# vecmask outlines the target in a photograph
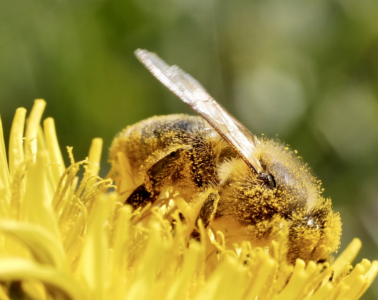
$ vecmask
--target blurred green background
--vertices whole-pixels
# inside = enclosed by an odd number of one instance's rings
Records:
[[[105,146],[101,174],[105,175],[109,169],[107,162],[107,150],[114,135],[127,125],[153,115],[192,112],[149,74],[133,55],[135,48],[144,48],[156,52],[170,64],[177,64],[200,81],[217,100],[244,123],[252,132],[278,138],[291,145],[309,164],[323,182],[326,196],[332,198],[336,210],[340,211],[343,221],[342,250],[353,237],[359,237],[364,244],[359,258],[378,259],[378,1],[374,0],[318,0],[310,1],[288,0],[158,0],[101,0],[33,1],[0,1],[0,110],[7,139],[15,109],[22,106],[30,110],[35,98],[45,98],[48,103],[44,117],[54,116],[61,147],[73,146],[76,159],[85,159],[92,137],[103,137]],[[375,283],[362,299],[378,299],[378,283]]]

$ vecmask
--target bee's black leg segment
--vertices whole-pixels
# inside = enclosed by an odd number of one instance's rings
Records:
[[[204,203],[200,211],[196,221],[196,225],[198,224],[198,220],[201,219],[204,227],[207,228],[211,222],[213,220],[217,210],[219,199],[220,198],[218,194],[214,193],[210,193]],[[193,238],[199,241],[201,237],[199,231],[196,227],[191,234],[191,238]]]
[[[194,229],[191,234],[190,238],[195,240],[197,241],[201,241],[201,238],[200,233],[198,229]]]
[[[144,184],[142,184],[134,190],[132,194],[128,197],[125,203],[130,205],[135,209],[140,208],[138,207],[143,207],[149,203],[153,203],[158,195],[158,194],[149,192]]]
[[[166,156],[162,157],[162,158],[152,165],[148,166],[148,168],[145,172],[146,176],[145,183],[137,187],[127,199],[125,203],[131,205],[135,209],[146,206],[148,203],[152,203],[156,200],[160,193],[161,189],[164,185],[168,184],[172,174],[177,170],[175,169],[181,166],[178,162],[183,149],[177,149],[177,150],[168,152]],[[148,190],[146,186],[150,187]]]
[[[147,175],[151,184],[155,189],[159,189],[165,184],[169,181],[172,174],[182,167],[182,161],[180,164],[180,159],[184,149],[177,149],[177,150],[169,152],[166,156],[162,158],[149,168],[146,172]]]
[[[213,219],[215,215],[218,205],[219,199],[219,195],[215,193],[210,193],[208,197],[205,201],[201,209],[197,218],[196,223],[197,225],[198,220],[201,219],[205,228],[207,228],[210,223]]]

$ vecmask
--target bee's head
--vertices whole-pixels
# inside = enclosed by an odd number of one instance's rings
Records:
[[[291,151],[274,141],[263,141],[260,157],[265,169],[266,173],[273,178],[275,184],[274,191],[275,196],[279,202],[286,203],[284,215],[285,219],[289,222],[288,261],[294,263],[297,257],[307,261],[312,260],[317,261],[328,260],[332,252],[336,251],[340,243],[341,227],[341,223],[339,214],[333,212],[330,199],[324,199],[321,195],[322,190],[320,181],[312,175],[307,166]],[[266,189],[271,188],[267,180]]]
[[[316,202],[320,195],[321,191],[321,187],[320,182],[311,173],[308,167],[291,151],[278,142],[270,140],[264,140],[259,147],[260,151],[259,156],[261,163],[264,168],[264,172],[257,175],[257,178],[264,184],[266,188],[276,190],[276,196],[286,201],[290,204],[287,210],[292,211],[311,207]]]
[[[298,257],[306,261],[312,260],[317,261],[326,259],[338,248],[341,231],[340,216],[332,211],[331,201],[322,198],[320,183],[309,171],[308,167],[297,158],[294,153],[286,149],[279,143],[272,141],[261,141],[257,155],[265,171],[257,174],[250,169],[241,159],[233,159],[223,164],[220,170],[222,181],[222,199],[218,205],[217,218],[225,217],[234,219],[245,229],[246,235],[252,241],[267,242],[276,239],[282,230],[282,224],[287,223],[288,235],[287,259],[293,264]]]
[[[288,251],[287,258],[290,263],[295,263],[296,258],[300,258],[307,262],[310,260],[317,262],[321,262],[328,261],[330,255],[338,249],[340,243],[341,227],[341,223],[339,214],[332,211],[331,202],[329,199],[320,198],[319,201],[309,212],[301,214],[301,212],[292,215],[291,225],[289,226],[288,247]]]

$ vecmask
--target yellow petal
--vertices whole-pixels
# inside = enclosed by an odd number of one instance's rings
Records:
[[[258,268],[256,268],[256,271],[251,275],[253,276],[251,282],[249,283],[247,288],[249,289],[247,294],[245,298],[248,299],[256,299],[256,297],[261,294],[259,293],[263,290],[264,286],[269,286],[269,282],[267,282],[268,279],[272,279],[272,276],[274,273],[276,265],[276,261],[271,258],[270,259],[267,254],[261,261],[259,264]]]
[[[339,296],[339,299],[346,300],[353,300],[358,299],[357,297],[360,293],[366,283],[366,280],[364,276],[362,275],[358,275],[355,279],[353,283],[350,287],[350,290]]]
[[[10,178],[7,161],[4,142],[3,136],[3,132],[1,118],[0,120],[0,218],[4,218],[8,217],[9,213],[10,205]]]
[[[314,293],[314,294],[309,297],[308,300],[323,300],[328,298],[331,293],[332,289],[334,288],[331,282],[326,282],[318,288]]]
[[[185,297],[188,293],[189,288],[190,280],[192,280],[197,268],[198,264],[198,260],[202,249],[199,243],[192,243],[186,251],[186,253],[184,256],[184,262],[179,273],[175,278],[173,282],[170,284],[170,288],[167,295],[164,299],[170,300],[181,299],[185,299]]]
[[[28,247],[32,254],[39,263],[50,265],[57,268],[58,270],[67,271],[69,270],[66,257],[60,241],[47,230],[39,225],[22,223],[13,221],[0,221],[0,230],[16,238]]]
[[[30,113],[30,115],[27,121],[27,124],[25,132],[25,138],[30,141],[31,151],[31,155],[34,156],[37,152],[37,139],[36,141],[38,129],[46,103],[43,99],[39,99],[35,100],[34,105]]]
[[[131,245],[127,242],[131,239],[130,236],[130,229],[131,207],[127,206],[124,206],[117,211],[117,217],[114,230],[113,245],[109,263],[109,272],[110,276],[109,295],[112,295],[113,299],[124,299],[126,290],[125,289],[125,285],[127,273],[128,256],[129,248]]]
[[[362,290],[359,294],[358,297],[362,296],[365,292],[370,286],[378,275],[378,261],[373,261],[370,268],[369,269],[364,275],[366,282]]]
[[[110,210],[109,203],[104,195],[101,195],[96,198],[91,214],[91,219],[89,225],[88,231],[85,237],[84,247],[81,256],[80,263],[78,269],[78,276],[84,280],[89,287],[91,299],[98,300],[105,299],[105,284],[107,276],[107,257],[108,253],[107,251],[108,243],[104,228],[105,222]]]
[[[68,295],[73,300],[84,300],[89,299],[87,292],[83,287],[68,274],[50,267],[37,264],[26,259],[11,257],[0,258],[0,281],[6,282],[11,281],[18,281],[34,279],[42,281],[48,288]]]
[[[90,176],[97,176],[99,172],[100,168],[101,155],[102,151],[103,140],[100,138],[96,138],[92,140],[92,142],[89,153],[88,160],[92,163],[89,165],[90,169]]]
[[[65,170],[65,166],[62,155],[59,145],[58,140],[56,133],[54,119],[52,118],[45,119],[43,124],[44,126],[44,134],[46,141],[47,148],[49,153],[49,164],[50,164],[49,168],[53,184],[54,191],[57,186],[61,176]]]
[[[49,203],[50,203],[53,197],[56,187],[53,186],[53,183],[49,170],[51,167],[51,165],[48,161],[46,166],[47,168],[45,175],[46,197],[45,197]],[[38,151],[44,152],[48,155],[46,156],[49,157],[49,153],[48,152],[46,143],[42,128],[39,124],[38,128],[37,137],[37,143]]]
[[[26,212],[27,220],[32,223],[38,224],[51,232],[56,237],[60,239],[60,233],[58,227],[56,218],[50,204],[51,200],[48,197],[46,185],[47,159],[47,152],[41,152],[37,154],[36,162],[30,164],[27,173],[27,185],[24,204],[24,208]]]
[[[148,242],[142,253],[138,253],[138,261],[135,267],[135,272],[128,283],[130,287],[124,299],[133,300],[146,299],[150,294],[151,290],[154,286],[157,275],[160,271],[161,263],[164,259],[171,245],[171,241],[161,238],[161,223],[154,221],[149,225],[150,233],[148,237]],[[159,294],[155,296],[159,299]]]
[[[9,149],[9,166],[11,177],[13,178],[16,169],[24,160],[24,151],[23,146],[24,142],[23,138],[24,134],[24,128],[26,112],[26,109],[22,108],[18,108],[14,117],[10,134]]]
[[[310,261],[306,267],[305,263],[302,259],[297,259],[294,269],[293,273],[288,283],[282,292],[278,296],[273,299],[277,300],[292,299],[294,300],[299,298],[307,286],[311,284],[311,280],[315,278],[318,271],[314,262]]]
[[[246,269],[234,258],[230,256],[225,256],[224,260],[217,267],[207,281],[205,285],[195,298],[196,300],[207,299],[219,300],[224,299],[241,299],[245,291],[247,280],[248,279]]]
[[[365,269],[362,264],[357,264],[354,268],[350,274],[343,279],[343,282],[349,286],[352,286],[356,279],[359,275],[363,275],[365,273]]]
[[[352,241],[348,246],[339,256],[334,262],[331,267],[334,271],[334,276],[333,280],[335,281],[345,269],[345,266],[353,262],[358,253],[361,248],[362,242],[358,239],[356,238],[352,240]]]

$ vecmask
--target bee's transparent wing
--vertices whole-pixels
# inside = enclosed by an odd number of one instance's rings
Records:
[[[208,122],[239,154],[243,159],[255,172],[259,173],[263,171],[260,163],[255,155],[257,141],[253,134],[247,129],[212,98],[199,82],[176,66],[170,66],[167,64],[155,54],[144,50],[139,49],[134,52],[137,57],[150,71],[162,83]]]

